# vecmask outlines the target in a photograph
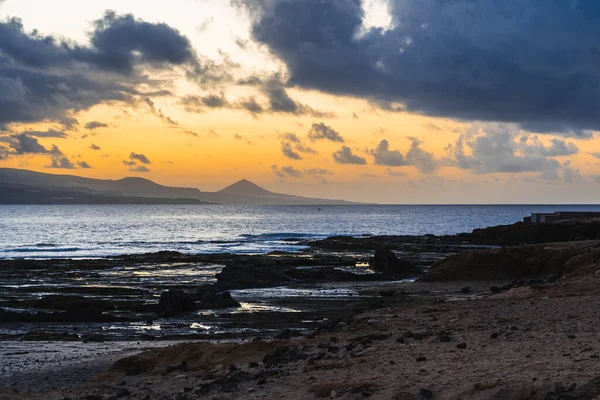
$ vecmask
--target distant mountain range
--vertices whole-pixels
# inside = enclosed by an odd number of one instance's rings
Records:
[[[50,174],[20,169],[0,168],[0,204],[199,204],[206,203],[262,205],[332,205],[355,204],[341,200],[334,200],[302,197],[271,192],[249,181],[244,179],[216,192],[204,192],[194,188],[185,188],[164,186],[143,178],[130,177],[117,180],[106,180],[78,177],[79,176]]]

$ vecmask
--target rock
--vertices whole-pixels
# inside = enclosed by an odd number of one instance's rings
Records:
[[[268,367],[291,362],[299,360],[305,360],[308,358],[308,354],[305,353],[294,347],[286,347],[288,346],[278,348],[271,352],[265,355],[263,359],[263,364]]]
[[[237,308],[241,306],[240,303],[233,299],[231,295],[228,291],[217,293],[204,292],[200,297],[200,303],[197,308],[204,309],[212,309],[233,308]]]
[[[274,338],[279,340],[290,339],[296,337],[300,337],[304,336],[302,333],[297,330],[289,329],[285,329],[276,335]]]
[[[433,399],[434,397],[434,395],[432,391],[428,389],[422,388],[420,388],[419,391],[422,398],[427,399]]]
[[[254,362],[250,362],[248,366],[250,367],[248,368],[258,368],[260,365],[258,363]]]
[[[471,292],[471,290],[469,286],[464,286],[461,288],[461,292],[466,294]]]
[[[376,250],[374,256],[369,262],[372,269],[377,272],[387,275],[396,276],[419,276],[423,273],[419,268],[404,260],[400,259],[389,249],[381,247]]]
[[[428,359],[424,356],[420,356],[416,358],[416,361],[419,362],[423,362],[427,360]]]
[[[159,310],[165,315],[172,315],[180,313],[190,312],[196,310],[196,305],[194,300],[192,297],[181,290],[177,289],[171,289],[161,293],[161,294],[158,306]]]
[[[467,344],[465,343],[461,343],[456,346],[459,349],[463,349],[467,348]]]
[[[116,395],[115,393],[116,398],[121,398],[128,397],[132,394],[131,393],[128,389],[124,388],[121,388],[117,390]]]

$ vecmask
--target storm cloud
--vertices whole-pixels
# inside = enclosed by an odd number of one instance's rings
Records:
[[[252,35],[256,41],[267,46],[287,67],[289,78],[288,85],[335,94],[364,98],[387,108],[460,119],[518,123],[526,131],[544,133],[557,132],[567,136],[590,137],[590,130],[600,130],[600,116],[595,105],[600,101],[600,79],[598,38],[600,34],[600,4],[595,0],[559,1],[535,0],[524,2],[517,0],[494,1],[482,0],[387,0],[391,23],[389,29],[377,27],[363,29],[365,16],[360,0],[325,1],[321,0],[238,0],[237,3],[245,3],[253,20]]]
[[[50,36],[44,36],[36,32],[26,32],[21,21],[14,18],[0,22],[0,126],[16,123],[27,123],[45,121],[56,121],[69,128],[76,124],[73,114],[101,103],[118,103],[132,104],[136,98],[146,101],[154,113],[169,123],[175,123],[153,106],[150,96],[169,94],[164,88],[169,82],[150,78],[141,72],[144,68],[171,70],[176,67],[184,68],[188,78],[199,82],[203,80],[202,74],[214,75],[218,66],[205,62],[197,56],[188,39],[173,28],[161,23],[150,23],[137,19],[132,15],[119,15],[109,11],[101,18],[93,22],[89,45],[81,45]],[[86,124],[86,129],[105,127],[102,123],[92,122]]]

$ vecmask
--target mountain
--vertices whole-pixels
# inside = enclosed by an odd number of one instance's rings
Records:
[[[251,196],[265,197],[271,196],[276,194],[269,191],[245,179],[243,179],[219,191],[218,193]]]
[[[151,198],[155,201],[177,203],[193,200],[205,203],[264,205],[331,205],[356,204],[339,200],[334,200],[302,197],[271,192],[245,179],[235,183],[217,192],[203,192],[195,188],[188,188],[164,186],[144,178],[130,177],[117,180],[107,180],[87,178],[70,175],[49,174],[26,170],[6,168],[0,168],[0,190],[6,191],[11,186],[23,186],[28,188],[20,203],[18,199],[18,189],[11,189],[13,194],[11,198],[14,204],[24,204],[23,201],[28,201],[32,204],[52,204],[50,203],[36,203],[33,189],[53,190],[54,194],[40,194],[38,201],[48,201],[53,198],[61,199],[60,190],[68,189],[72,195],[74,191],[78,193],[77,199],[83,203],[99,201],[99,197],[89,197],[82,195],[85,193],[89,196],[105,196],[103,201],[110,201],[111,196],[119,205],[118,197],[141,198]],[[132,201],[132,199],[121,199],[121,201]]]
[[[41,205],[52,204],[206,204],[198,199],[176,199],[145,197],[122,196],[118,195],[103,194],[83,188],[34,187],[23,185],[13,185],[0,183],[0,204],[37,204]]]

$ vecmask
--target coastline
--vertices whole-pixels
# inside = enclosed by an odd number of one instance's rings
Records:
[[[278,287],[304,288],[309,294],[320,286],[335,293],[344,287],[356,290],[342,301],[327,299],[332,305],[325,310],[310,294],[295,299],[295,305],[317,304],[312,321],[301,329],[288,330],[293,320],[306,318],[307,313],[249,313],[231,322],[238,325],[245,319],[263,328],[248,335],[195,336],[179,337],[187,340],[147,342],[136,338],[128,343],[102,336],[96,344],[92,335],[70,335],[65,342],[58,336],[18,337],[0,342],[6,356],[0,369],[0,398],[23,399],[106,398],[131,393],[146,399],[211,397],[237,398],[317,398],[321,397],[418,399],[423,398],[544,398],[561,384],[567,390],[573,382],[588,391],[595,389],[592,373],[598,354],[595,333],[600,327],[590,320],[600,302],[599,268],[600,243],[580,235],[598,222],[584,221],[558,226],[535,227],[525,224],[492,228],[454,237],[397,237],[331,238],[310,244],[311,251],[292,254],[276,253],[261,256],[223,255],[187,255],[169,252],[94,260],[29,260],[16,263],[27,271],[40,271],[41,266],[60,264],[66,271],[81,270],[84,263],[89,271],[105,270],[115,264],[130,266],[147,263],[179,265],[194,262],[219,262],[224,266],[214,281],[182,288],[197,291],[190,299],[200,306],[220,293],[262,288],[268,292]],[[507,231],[514,242],[529,237],[549,237],[531,234],[531,229],[548,231],[564,242],[503,247]],[[137,353],[146,349],[205,338],[214,344],[196,343]],[[411,284],[402,281],[429,264],[425,279]],[[338,266],[366,264],[373,273],[361,274]],[[188,310],[172,309],[161,318],[191,314]],[[126,369],[149,357],[154,360],[135,371]],[[238,357],[220,359],[222,351],[238,353]],[[61,352],[62,357],[46,356],[43,349]],[[203,353],[213,361],[193,364]],[[389,373],[404,377],[402,384],[389,378]],[[146,311],[165,313],[153,306]],[[64,309],[52,311],[64,318]],[[571,387],[569,393],[576,395],[580,389]],[[272,322],[284,323],[273,330]],[[548,349],[563,349],[560,355]],[[468,366],[477,364],[477,374]],[[100,315],[111,315],[100,307]],[[42,345],[38,352],[29,349]],[[499,238],[493,246],[491,238]]]

